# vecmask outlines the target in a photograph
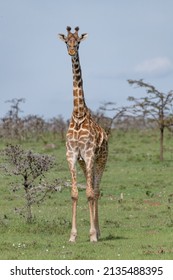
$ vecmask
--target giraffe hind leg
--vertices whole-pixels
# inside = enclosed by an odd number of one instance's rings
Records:
[[[97,234],[97,238],[101,237],[100,236],[99,218],[98,209],[98,200],[100,196],[100,184],[101,180],[105,167],[107,160],[107,151],[106,149],[106,153],[101,153],[99,157],[97,159],[95,163],[94,178],[93,177],[94,187],[95,200],[94,203],[94,221]]]

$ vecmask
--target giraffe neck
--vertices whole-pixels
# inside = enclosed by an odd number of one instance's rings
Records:
[[[77,55],[73,57],[72,56],[72,61],[73,79],[73,117],[76,119],[80,119],[84,117],[85,116],[87,107],[86,107],[84,95],[83,86],[82,73],[81,69],[80,64],[78,53],[77,54]]]

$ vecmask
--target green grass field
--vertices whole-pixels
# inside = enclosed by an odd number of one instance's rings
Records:
[[[101,237],[98,243],[89,243],[89,217],[88,206],[85,194],[85,189],[79,188],[78,219],[78,237],[75,245],[68,242],[71,226],[71,208],[70,187],[65,187],[60,191],[50,193],[42,204],[33,206],[34,222],[28,225],[24,218],[17,214],[15,210],[23,206],[24,201],[18,194],[11,191],[10,183],[18,179],[6,176],[1,170],[0,177],[0,259],[75,259],[107,259],[133,259],[173,259],[173,244],[172,240],[173,232],[173,135],[167,132],[165,140],[164,162],[159,162],[159,135],[157,131],[123,132],[119,131],[113,133],[109,143],[109,157],[106,169],[101,184],[101,198],[99,202],[99,209]],[[23,148],[30,149],[36,152],[55,155],[57,164],[47,175],[50,180],[60,178],[70,181],[70,176],[65,157],[65,144],[59,141],[55,142],[56,148],[52,150],[44,150],[44,145],[41,141],[21,143]],[[78,177],[79,185],[84,184],[84,178],[78,167]],[[5,143],[1,141],[0,148],[4,147]]]

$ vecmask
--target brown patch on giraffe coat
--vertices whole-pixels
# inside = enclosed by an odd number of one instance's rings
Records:
[[[82,98],[80,98],[79,101],[79,105],[83,105],[84,102]]]
[[[75,73],[78,75],[80,74],[80,69],[78,69],[80,68],[76,69]]]
[[[76,73],[75,77],[76,81],[79,81],[81,79],[80,75],[77,75]]]
[[[77,107],[78,106],[78,102],[77,98],[75,99],[74,100],[74,107]]]
[[[78,87],[82,87],[82,83],[81,79],[79,83],[78,81]]]
[[[73,81],[73,87],[75,87],[75,89],[78,85],[79,84],[75,81]],[[74,93],[74,90],[73,91]]]
[[[83,97],[84,94],[82,89],[79,89],[78,94],[79,92],[80,97]]]

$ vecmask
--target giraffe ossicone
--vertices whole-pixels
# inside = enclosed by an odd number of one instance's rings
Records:
[[[106,133],[103,128],[96,123],[92,117],[91,113],[86,104],[84,95],[82,74],[79,57],[79,43],[87,38],[87,33],[82,34],[79,36],[78,32],[80,27],[76,27],[74,33],[71,32],[71,27],[67,26],[67,35],[59,34],[59,38],[65,42],[67,47],[68,53],[71,57],[73,76],[73,110],[72,115],[66,137],[66,155],[71,175],[72,183],[71,191],[72,205],[72,227],[69,241],[74,242],[76,241],[77,233],[77,207],[78,195],[77,182],[76,163],[78,162],[84,173],[86,180],[86,194],[89,206],[90,222],[90,242],[96,242],[100,234],[98,208],[98,200],[100,195],[99,186],[106,163],[108,154],[108,138]]]

